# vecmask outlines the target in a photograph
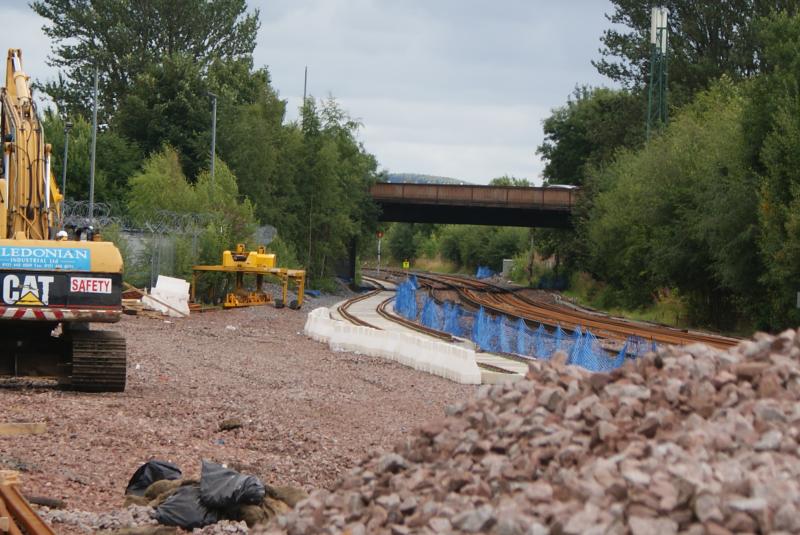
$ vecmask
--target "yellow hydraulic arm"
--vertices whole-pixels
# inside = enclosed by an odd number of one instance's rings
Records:
[[[29,78],[22,69],[22,52],[18,49],[8,49],[5,85],[0,91],[0,132],[2,147],[2,162],[0,166],[0,239],[22,239],[45,240],[52,238],[52,230],[60,219],[60,202],[62,198],[50,169],[52,148],[50,144],[45,144],[42,128],[28,83]]]

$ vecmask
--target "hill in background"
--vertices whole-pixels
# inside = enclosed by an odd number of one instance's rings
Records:
[[[429,184],[443,184],[466,185],[471,185],[471,183],[463,180],[445,177],[430,175],[410,173],[390,173],[386,175],[388,183],[406,183]]]

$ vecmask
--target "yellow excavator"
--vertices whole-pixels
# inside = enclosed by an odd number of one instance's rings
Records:
[[[120,252],[112,243],[99,241],[88,226],[71,239],[61,226],[62,197],[51,170],[51,145],[45,143],[42,127],[31,92],[29,78],[22,69],[22,53],[18,48],[8,51],[5,86],[0,88],[0,141],[2,145],[2,161],[0,165],[0,376],[56,376],[60,383],[70,388],[85,391],[124,391],[126,381],[126,346],[124,337],[117,332],[89,330],[89,324],[95,322],[113,323],[119,321],[122,313],[121,294],[123,263]]]

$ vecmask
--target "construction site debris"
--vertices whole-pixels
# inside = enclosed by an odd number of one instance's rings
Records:
[[[699,344],[661,349],[608,374],[592,374],[575,366],[565,366],[566,355],[532,364],[526,381],[480,387],[475,398],[449,408],[446,417],[424,425],[396,446],[394,453],[373,454],[345,476],[332,491],[319,490],[272,524],[275,529],[293,535],[316,533],[403,533],[584,534],[588,533],[651,534],[760,532],[800,533],[800,333],[790,330],[778,336],[760,335],[724,352]]]
[[[201,499],[201,492],[198,485],[178,486],[167,499],[155,509],[154,518],[161,524],[180,527],[189,530],[206,526],[218,522],[220,518],[219,513],[215,510],[206,506]]]
[[[25,498],[30,504],[35,505],[44,506],[53,509],[61,509],[65,507],[65,502],[59,499],[41,496],[32,496],[24,495]]]
[[[151,516],[154,509],[146,506],[131,505],[126,508],[104,513],[94,513],[85,511],[40,509],[40,514],[49,524],[57,526],[59,535],[70,531],[67,526],[81,526],[72,533],[100,533],[121,535],[129,529],[140,530],[145,535],[162,535],[162,531],[154,531],[158,528],[171,529],[168,533],[175,533],[174,528],[159,526]]]
[[[35,423],[0,423],[0,437],[5,437],[22,435],[39,434],[46,432],[46,423],[42,422],[37,422]]]
[[[155,483],[164,480],[180,480],[182,477],[182,472],[175,464],[165,461],[154,459],[145,463],[138,468],[132,476],[125,490],[125,495],[145,496],[148,489]]]
[[[257,505],[264,499],[266,491],[261,481],[253,475],[245,475],[219,464],[204,460],[202,466],[200,486],[202,502],[209,507],[221,509],[243,505]]]
[[[146,527],[124,528],[111,531],[102,531],[97,534],[99,535],[177,535],[178,531],[176,527],[160,526],[144,526]]]
[[[219,426],[219,431],[227,431],[236,429],[240,428],[244,425],[241,418],[229,418],[222,421]]]
[[[140,467],[131,479],[126,495],[126,506],[146,506],[152,510],[151,516],[160,524],[191,530],[215,524],[222,520],[243,521],[249,526],[266,523],[278,515],[287,513],[299,502],[309,496],[301,489],[288,486],[271,487],[263,484],[256,476],[243,474],[224,465],[203,460],[200,481],[176,479],[182,474],[175,465],[161,461],[151,461]],[[153,481],[142,490],[142,483]]]
[[[168,316],[175,317],[185,317],[189,315],[189,298],[190,284],[182,279],[180,279],[159,275],[157,281],[156,286],[152,288],[150,294],[142,297],[142,302],[145,307],[158,311]]]
[[[0,532],[20,535],[24,532],[28,535],[54,535],[52,529],[37,514],[31,507],[30,503],[23,497],[18,488],[21,483],[20,472],[6,470],[0,470]]]

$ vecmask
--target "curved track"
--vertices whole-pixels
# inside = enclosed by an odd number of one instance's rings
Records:
[[[627,320],[532,300],[520,294],[515,290],[481,280],[456,276],[414,272],[420,284],[433,289],[446,289],[456,291],[462,301],[476,308],[481,307],[496,313],[522,318],[529,322],[541,323],[554,327],[558,325],[567,330],[573,330],[578,327],[591,329],[597,337],[624,340],[631,336],[638,337],[666,345],[686,345],[699,342],[718,348],[726,349],[739,343],[738,339],[694,331],[681,330],[667,327]],[[405,276],[404,272],[393,271],[394,276]]]
[[[349,310],[350,306],[356,303],[367,299],[381,292],[381,288],[376,289],[376,290],[362,294],[346,301],[338,306],[337,310],[342,317],[349,322],[359,326],[364,326],[380,330],[380,328],[365,321],[350,313]]]
[[[381,301],[376,308],[376,312],[384,319],[420,333],[449,343],[455,343],[460,341],[449,333],[427,327],[396,314],[390,310],[390,304],[394,299],[394,295]],[[336,309],[344,320],[356,325],[371,327],[378,330],[382,329],[365,321],[349,311],[351,305],[370,298],[378,294],[382,291],[391,291],[386,285],[387,280],[371,277],[362,276],[362,280],[377,287],[376,290],[359,295],[340,304]],[[511,376],[521,376],[518,370],[509,369],[502,365],[507,365],[508,361],[513,361],[527,365],[528,359],[502,354],[493,355],[481,353],[486,356],[476,364],[485,371],[491,372],[496,376],[506,377]]]

